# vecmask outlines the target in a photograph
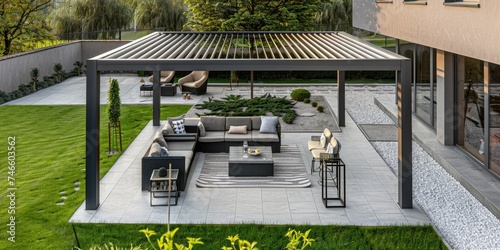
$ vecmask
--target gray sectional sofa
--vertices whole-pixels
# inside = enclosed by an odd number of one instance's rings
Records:
[[[152,143],[142,159],[142,190],[149,190],[149,180],[153,170],[172,165],[172,169],[179,169],[179,174],[177,182],[178,191],[184,191],[192,161],[196,152],[229,152],[229,146],[240,146],[246,140],[250,146],[271,146],[273,153],[279,153],[281,144],[281,133],[279,121],[277,117],[229,117],[203,116],[199,118],[185,118],[185,127],[186,133],[182,134],[175,134],[173,129],[168,121],[162,131],[157,132]]]
[[[197,151],[206,152],[229,152],[229,146],[241,146],[244,140],[247,140],[250,146],[271,146],[273,153],[280,153],[281,137],[281,131],[279,121],[276,116],[276,124],[274,127],[274,133],[271,132],[261,133],[261,116],[247,117],[229,117],[201,116],[200,120],[204,127],[206,134],[204,135],[200,134],[197,145]],[[229,133],[231,126],[246,126],[246,133]]]

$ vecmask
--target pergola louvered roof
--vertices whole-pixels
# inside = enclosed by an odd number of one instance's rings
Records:
[[[376,46],[343,32],[156,32],[92,59],[98,60],[98,68],[102,70],[113,69],[119,65],[142,70],[146,64],[146,69],[191,70],[341,70],[399,70],[398,62],[407,58]],[[362,64],[354,67],[353,62],[362,62]]]

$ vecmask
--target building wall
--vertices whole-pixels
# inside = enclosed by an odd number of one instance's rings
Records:
[[[480,7],[460,7],[443,5],[443,0],[428,0],[426,5],[405,4],[402,0],[395,0],[390,3],[376,3],[376,0],[353,0],[353,23],[355,27],[434,48],[494,63],[500,64],[500,29],[497,24],[500,23],[500,1],[479,0]]]
[[[73,63],[76,61],[81,61],[85,63],[87,59],[111,50],[129,42],[130,41],[77,41],[74,42],[58,45],[23,53],[13,55],[0,58],[0,90],[8,93],[12,91],[17,90],[19,85],[28,84],[31,80],[30,75],[31,69],[35,67],[39,69],[39,79],[41,80],[43,76],[51,75],[54,73],[53,66],[57,63],[61,63],[64,71],[69,71],[74,68]]]

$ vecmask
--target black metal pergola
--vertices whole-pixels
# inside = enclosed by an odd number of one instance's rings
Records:
[[[153,71],[153,126],[160,126],[160,72],[165,70],[182,71],[200,70],[215,71],[337,71],[338,101],[338,121],[340,126],[345,126],[345,71],[397,71],[398,137],[398,203],[403,208],[412,208],[412,181],[411,74],[411,60],[376,46],[343,32],[156,32],[103,54],[87,60],[86,155],[86,210],[94,210],[99,207],[100,139],[99,135],[100,123],[100,72],[105,71],[123,70],[132,71]]]

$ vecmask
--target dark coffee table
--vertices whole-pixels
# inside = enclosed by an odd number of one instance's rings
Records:
[[[248,158],[243,158],[243,150],[242,146],[231,146],[229,149],[229,167],[228,176],[274,176],[274,164],[272,156],[272,150],[270,146],[262,146],[248,147],[251,148],[257,148],[261,149],[261,154],[256,156],[248,154]]]

